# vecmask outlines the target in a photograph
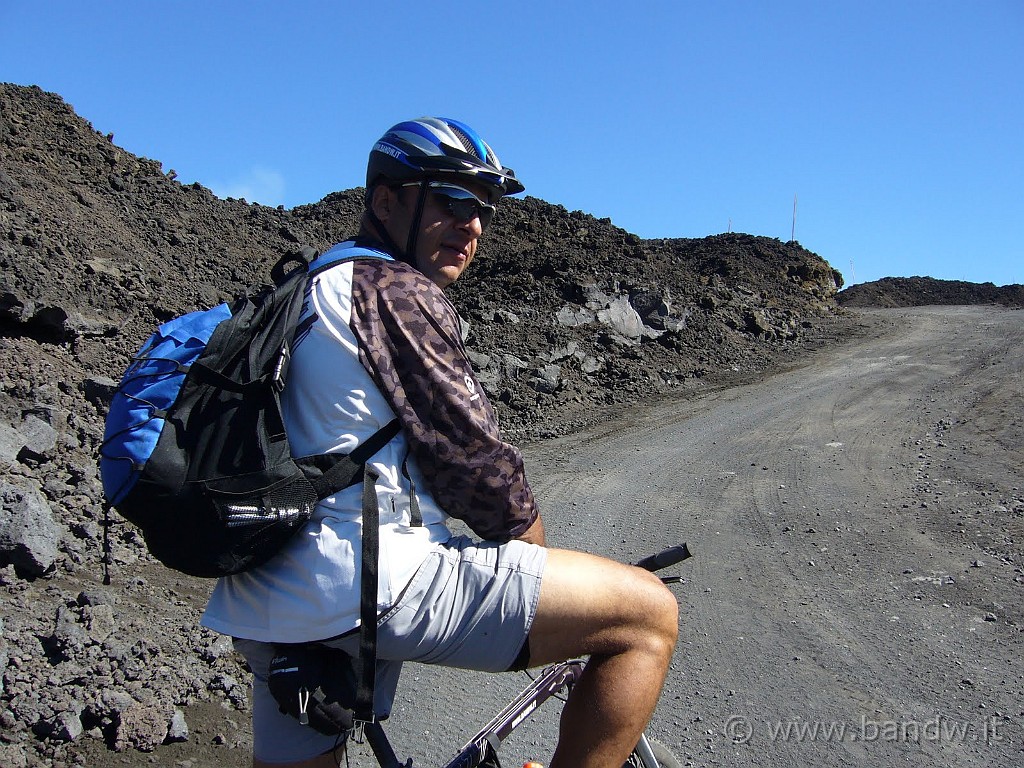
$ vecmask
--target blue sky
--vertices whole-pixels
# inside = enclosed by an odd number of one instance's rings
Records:
[[[487,2],[263,2],[0,0],[0,80],[55,91],[116,144],[175,169],[181,182],[198,181],[221,195],[290,208],[363,183],[367,149],[390,124],[426,113],[454,117],[476,127],[537,198],[602,217],[642,237],[699,237],[731,230],[789,240],[795,223],[795,238],[841,270],[848,284],[892,276],[920,275],[1001,284],[1024,282],[1024,3],[1019,0],[859,0],[843,3],[826,0],[610,2],[603,0]]]

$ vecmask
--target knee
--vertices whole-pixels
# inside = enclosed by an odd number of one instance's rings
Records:
[[[675,596],[657,576],[642,570],[642,577],[646,583],[642,613],[651,639],[660,645],[663,652],[670,656],[677,640],[679,615],[678,601]]]
[[[679,608],[678,602],[675,596],[664,584],[660,584],[658,612],[661,623],[661,630],[670,647],[674,648],[678,636]]]

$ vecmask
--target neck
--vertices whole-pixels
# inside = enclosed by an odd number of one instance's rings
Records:
[[[402,261],[407,261],[404,252],[391,236],[384,225],[371,209],[367,208],[364,212],[360,222],[357,240],[364,241],[369,241],[380,246],[380,249]]]

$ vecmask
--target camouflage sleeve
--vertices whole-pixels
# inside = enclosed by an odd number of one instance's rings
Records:
[[[351,326],[360,346],[360,359],[398,416],[410,444],[410,451],[425,476],[431,493],[449,515],[462,520],[484,539],[502,541],[521,535],[533,524],[538,514],[533,493],[527,481],[521,452],[501,439],[494,412],[470,365],[460,336],[457,314],[441,290],[419,272],[402,263],[366,260],[354,264]]]

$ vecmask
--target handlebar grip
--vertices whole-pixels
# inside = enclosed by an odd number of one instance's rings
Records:
[[[651,571],[656,571],[673,565],[692,556],[686,542],[664,550],[654,555],[646,557],[635,563],[636,566]]]

